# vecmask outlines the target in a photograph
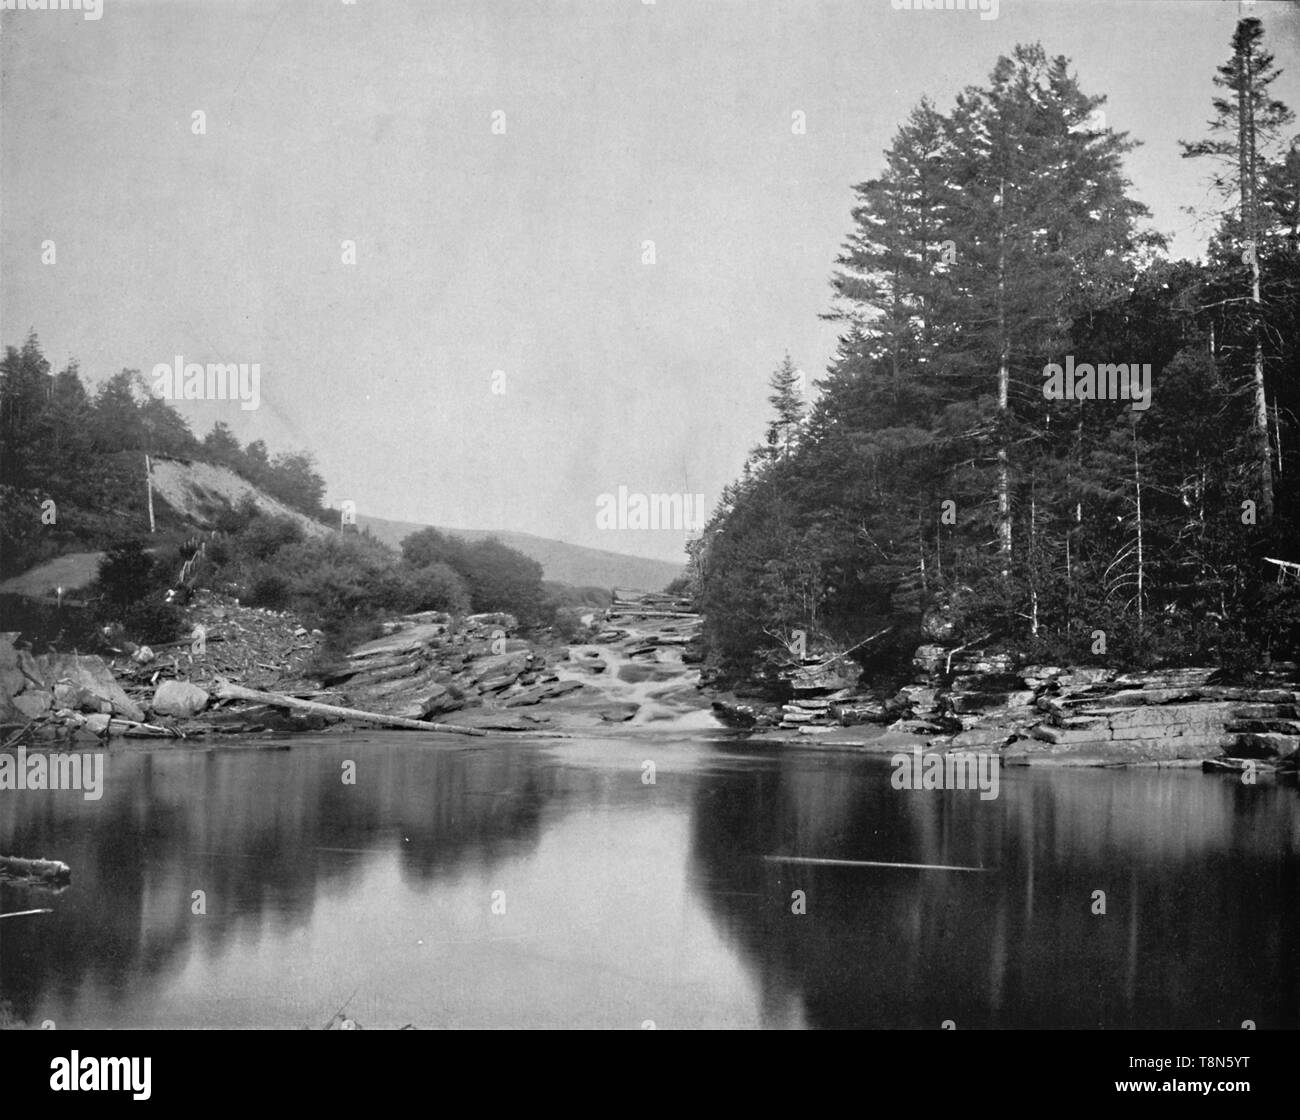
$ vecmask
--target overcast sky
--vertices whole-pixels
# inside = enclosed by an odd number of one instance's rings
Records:
[[[1202,163],[1181,161],[1177,141],[1204,136],[1215,66],[1227,59],[1239,4],[1214,0],[1001,0],[996,20],[968,12],[893,11],[889,0],[254,0],[106,0],[99,21],[76,12],[14,11],[0,16],[0,342],[15,346],[34,327],[56,368],[75,356],[90,381],[172,360],[261,363],[261,407],[247,412],[236,402],[188,402],[180,408],[200,435],[220,418],[243,440],[315,452],[332,504],[351,498],[363,514],[471,528],[509,528],[636,554],[679,560],[684,533],[597,529],[597,498],[603,492],[703,492],[710,508],[764,428],[768,376],[787,350],[811,379],[822,375],[836,343],[833,325],[822,322],[834,257],[850,226],[851,185],[881,172],[883,148],[923,94],[946,112],[957,89],[986,79],[998,55],[1033,40],[1071,59],[1086,92],[1108,95],[1107,124],[1145,143],[1128,158],[1128,174],[1178,256],[1199,256],[1210,229],[1180,211],[1209,205]],[[1300,20],[1291,3],[1256,3],[1285,74],[1274,91],[1300,110]],[[44,241],[55,241],[57,264],[41,264]],[[342,241],[356,242],[356,265],[343,264]],[[206,113],[206,135],[193,133],[194,111]]]

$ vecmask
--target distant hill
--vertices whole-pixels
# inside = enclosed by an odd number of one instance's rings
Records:
[[[473,542],[493,536],[542,564],[544,580],[574,588],[660,590],[681,573],[685,565],[584,547],[521,532],[439,529],[443,532]],[[169,508],[179,515],[180,524],[211,529],[222,512],[235,507],[248,497],[265,513],[293,518],[308,536],[324,536],[332,529],[281,503],[228,468],[200,461],[158,456],[153,459],[153,490],[159,514]],[[96,576],[100,552],[86,550],[49,561],[5,582],[2,591],[41,596],[60,585],[69,590],[83,586]],[[429,526],[357,514],[358,527],[396,548],[405,537]]]
[[[619,587],[652,591],[661,590],[683,571],[684,565],[570,544],[521,532],[451,529],[434,526],[441,532],[474,542],[494,536],[504,544],[525,554],[542,565],[544,579],[576,586]],[[406,536],[430,526],[421,524],[390,520],[357,514],[358,527],[369,530],[374,537],[396,548]]]

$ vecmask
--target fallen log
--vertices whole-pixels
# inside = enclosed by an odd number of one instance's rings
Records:
[[[37,718],[29,721],[17,732],[4,741],[0,746],[0,750],[4,750],[24,737],[40,720]],[[7,724],[4,727],[12,726],[16,726]]]
[[[695,615],[695,611],[658,611],[637,607],[611,607],[603,615],[607,618],[689,618]]]
[[[177,730],[157,725],[134,721],[119,717],[111,717],[108,726],[109,733],[128,737],[169,738],[186,738],[183,734]]]
[[[0,877],[19,879],[34,879],[55,882],[69,882],[71,877],[71,868],[60,860],[30,859],[20,857],[0,856]]]
[[[945,664],[945,676],[950,675],[952,660],[955,655],[991,637],[991,633],[989,633],[965,643],[948,652]]]
[[[242,699],[319,714],[387,726],[426,731],[438,731],[483,737],[489,733],[480,729],[382,715],[349,708],[298,699],[289,696],[249,689],[220,679],[215,693],[221,699]]]

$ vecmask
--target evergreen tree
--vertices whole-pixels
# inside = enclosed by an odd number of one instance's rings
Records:
[[[1239,20],[1233,34],[1233,57],[1219,67],[1213,83],[1232,95],[1213,99],[1215,114],[1208,123],[1210,139],[1182,144],[1184,158],[1212,157],[1217,165],[1211,180],[1221,195],[1237,201],[1236,222],[1226,221],[1223,233],[1238,245],[1246,272],[1252,310],[1249,326],[1253,355],[1251,378],[1254,405],[1251,418],[1251,432],[1258,483],[1260,521],[1266,525],[1273,520],[1274,485],[1262,324],[1260,259],[1267,222],[1267,206],[1261,204],[1261,195],[1285,203],[1285,177],[1269,171],[1270,159],[1276,157],[1282,130],[1294,121],[1294,113],[1268,90],[1281,74],[1272,55],[1263,48],[1263,26],[1257,18]],[[1294,241],[1295,222],[1292,218],[1291,235]]]
[[[771,461],[790,455],[797,441],[804,418],[805,406],[801,388],[802,376],[794,366],[787,351],[780,367],[772,373],[769,383],[772,392],[768,399],[775,412],[766,430],[766,446],[755,449],[750,456],[754,459]]]

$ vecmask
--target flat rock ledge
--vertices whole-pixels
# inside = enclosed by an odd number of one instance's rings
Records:
[[[726,698],[713,702],[720,720],[768,740],[894,752],[918,744],[927,752],[997,752],[1006,766],[1150,767],[1197,767],[1215,771],[1294,775],[1300,753],[1300,673],[1293,663],[1275,663],[1268,674],[1257,674],[1247,683],[1229,680],[1215,667],[1192,667],[1133,672],[1094,667],[1019,665],[1009,653],[926,645],[915,654],[916,681],[883,701],[840,679],[827,679],[822,690],[801,689],[781,707]]]

